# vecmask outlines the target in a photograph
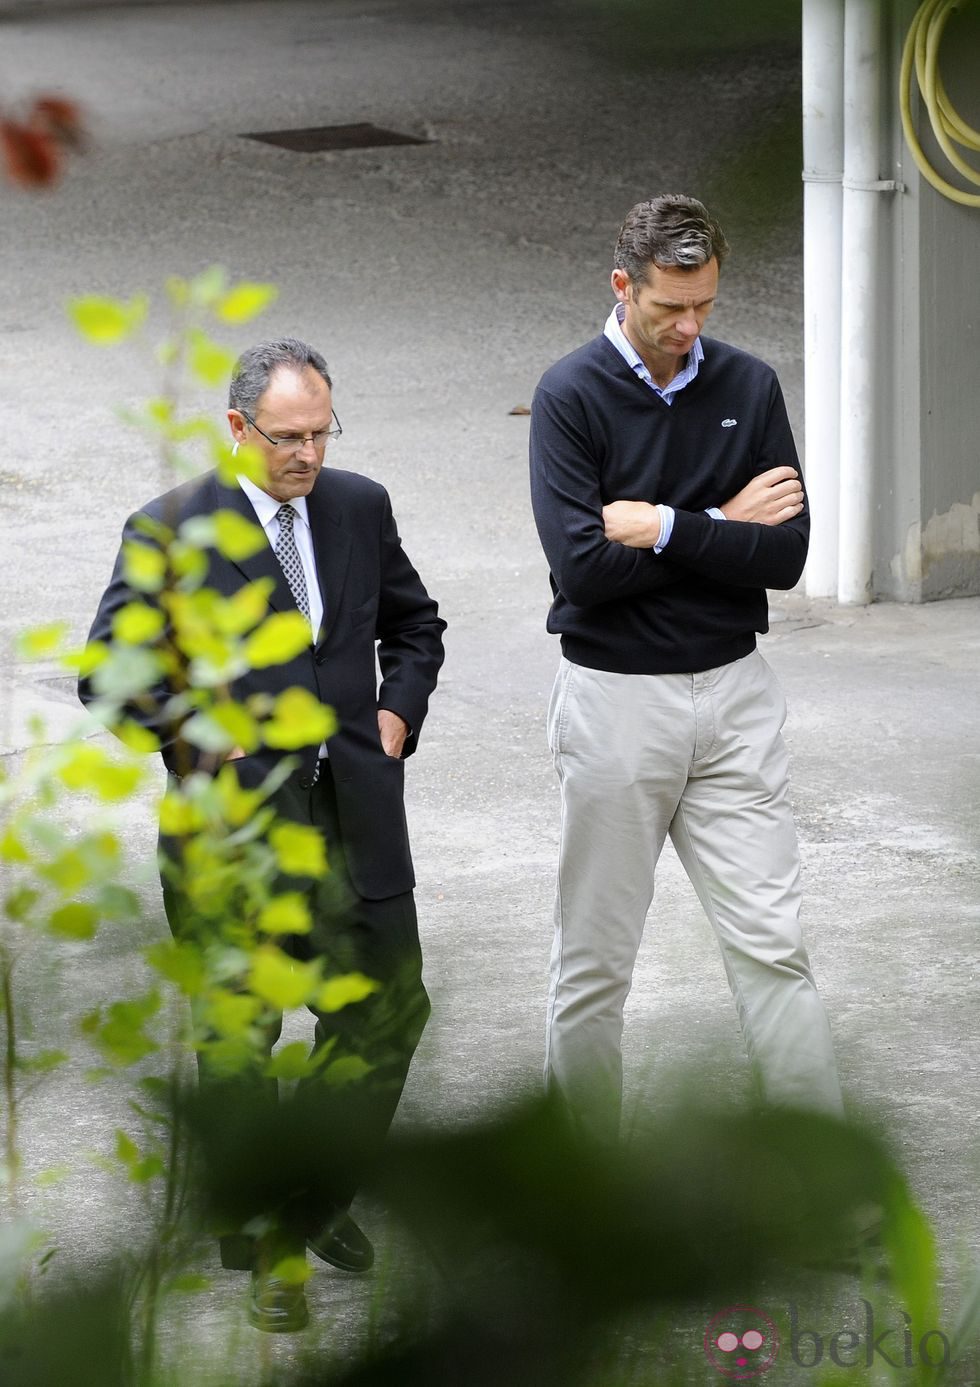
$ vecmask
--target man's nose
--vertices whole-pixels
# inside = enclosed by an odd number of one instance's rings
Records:
[[[684,310],[682,314],[678,319],[675,325],[676,331],[683,336],[693,336],[697,335],[698,329],[697,319],[693,308]]]
[[[297,450],[297,456],[303,456],[308,457],[312,454],[316,458],[316,448],[312,436],[307,436],[300,444]]]

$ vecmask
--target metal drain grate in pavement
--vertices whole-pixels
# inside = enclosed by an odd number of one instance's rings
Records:
[[[352,149],[364,149],[385,146],[427,144],[428,140],[381,128],[369,123],[352,124],[278,131],[246,133],[241,137],[266,143],[295,152],[306,153]]]

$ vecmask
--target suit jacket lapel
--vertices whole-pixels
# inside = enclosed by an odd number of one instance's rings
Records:
[[[318,647],[325,643],[338,618],[347,573],[351,555],[351,541],[348,531],[342,522],[342,514],[334,504],[330,495],[328,469],[323,469],[307,499],[307,504],[324,615],[316,645]]]

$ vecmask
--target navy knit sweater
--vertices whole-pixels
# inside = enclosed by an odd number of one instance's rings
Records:
[[[766,588],[789,589],[798,582],[806,558],[809,512],[777,526],[713,519],[704,512],[731,499],[755,475],[778,465],[800,467],[779,385],[773,370],[759,359],[719,341],[703,338],[704,358],[696,378],[667,404],[637,377],[606,337],[599,336],[548,369],[533,399],[530,442],[532,504],[540,538],[550,566],[554,598],[547,629],[561,634],[563,652],[572,663],[622,673],[696,672],[738,660],[756,647],[755,633],[768,630]],[[674,530],[662,556],[605,539],[601,506],[620,499],[665,503],[675,508]]]

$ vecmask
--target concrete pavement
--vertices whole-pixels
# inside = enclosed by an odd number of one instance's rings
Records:
[[[156,388],[151,351],[97,352],[67,328],[63,302],[74,293],[159,294],[165,276],[223,262],[235,277],[277,281],[281,298],[259,325],[228,334],[232,346],[286,331],[314,341],[328,355],[345,432],[331,459],[388,485],[406,546],[451,623],[445,675],[408,782],[433,1014],[403,1102],[402,1120],[461,1122],[537,1083],[557,829],[557,796],[544,738],[544,712],[558,650],[544,630],[548,581],[526,502],[526,418],[513,415],[547,364],[600,329],[607,307],[610,248],[627,207],[660,188],[711,194],[735,251],[710,330],[763,356],[779,369],[799,438],[802,406],[798,181],[792,148],[764,142],[799,102],[793,47],[692,55],[671,51],[650,68],[623,68],[592,10],[560,4],[280,2],[0,14],[0,93],[6,98],[55,86],[83,100],[96,143],[53,194],[0,191],[0,430],[0,634],[59,618],[84,637],[129,510],[160,489],[157,462],[112,413]],[[977,726],[980,602],[845,610],[778,595],[763,650],[787,688],[811,953],[830,1010],[848,1097],[886,1121],[941,1241],[949,1307],[980,1247],[975,1195],[978,1159]],[[678,1062],[705,1064],[707,1097],[724,1097],[745,1085],[745,1068],[723,970],[692,890],[668,851],[631,999],[626,1042],[629,1094],[641,1118],[671,1091]],[[81,1059],[41,1089],[24,1117],[30,1168],[68,1163],[75,1172],[36,1201],[66,1255],[99,1261],[136,1216],[82,1154],[106,1149],[126,1114],[121,1095],[83,1087]],[[141,948],[164,929],[152,876],[145,877],[146,927],[47,959],[32,1002],[46,1044],[60,1043],[85,1008],[142,980]],[[4,671],[3,764],[15,766],[26,743],[26,713],[40,710],[59,735],[77,716],[59,671],[40,663]],[[240,132],[358,121],[426,137],[429,144],[307,156],[244,140]],[[323,1272],[310,1290],[319,1335],[344,1346],[364,1333],[373,1288]],[[219,1275],[210,1293],[174,1311],[174,1351],[204,1352],[237,1318],[235,1287]],[[150,862],[154,832],[149,798],[124,828],[134,861]],[[242,1382],[254,1349],[246,1328],[238,1346]],[[187,401],[221,415],[219,393]],[[273,1346],[285,1363],[298,1345]]]

